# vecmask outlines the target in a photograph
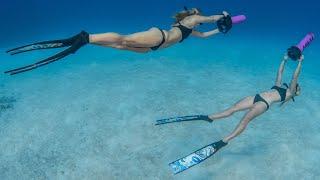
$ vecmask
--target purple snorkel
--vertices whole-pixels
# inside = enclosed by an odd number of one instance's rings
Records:
[[[314,35],[313,33],[308,33],[300,42],[300,43],[295,46],[290,47],[287,52],[288,56],[293,60],[297,60],[300,59],[305,48],[313,41],[315,36]]]
[[[314,38],[314,34],[312,33],[308,33],[300,42],[298,45],[295,46],[298,47],[303,53],[303,51],[311,42]]]
[[[246,20],[246,16],[242,15],[237,15],[239,16],[234,16],[231,18],[232,22],[232,24],[237,24],[242,22]]]

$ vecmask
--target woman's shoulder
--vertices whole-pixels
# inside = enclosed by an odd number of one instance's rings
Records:
[[[183,20],[195,21],[201,18],[202,17],[204,16],[198,15],[191,15],[187,17]]]
[[[201,16],[197,15],[193,15],[189,16],[183,19],[180,23],[187,26],[192,27],[197,25],[199,23],[197,23],[199,20]]]

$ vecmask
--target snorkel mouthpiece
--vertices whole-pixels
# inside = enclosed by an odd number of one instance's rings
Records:
[[[308,47],[310,44],[314,39],[314,34],[312,33],[308,33],[300,42],[300,43],[295,46],[291,46],[287,51],[287,55],[293,60],[295,61],[301,58],[302,54],[306,47]]]

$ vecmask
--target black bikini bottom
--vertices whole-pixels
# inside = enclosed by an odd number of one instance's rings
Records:
[[[267,108],[267,111],[269,109],[269,105],[267,101],[258,94],[256,94],[254,98],[253,104],[254,104],[258,102],[262,102],[266,104]]]
[[[149,48],[154,51],[159,49],[165,42],[165,33],[163,32],[164,31],[158,28],[161,32],[162,34],[162,40],[159,45]]]

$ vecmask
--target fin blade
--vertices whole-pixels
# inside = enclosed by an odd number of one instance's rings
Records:
[[[61,59],[73,53],[78,49],[81,47],[76,46],[72,46],[67,49],[50,57],[40,61],[33,64],[32,64],[18,68],[7,71],[4,73],[9,73],[10,75],[14,75],[20,73],[32,70],[37,68],[43,66]]]
[[[223,142],[223,140],[221,140],[216,142],[215,142],[197,150],[190,154],[171,163],[169,165],[171,168],[174,174],[177,174],[190,168],[202,162],[207,159],[213,155],[219,150],[223,147],[227,145],[228,143]]]
[[[37,50],[45,49],[60,48],[73,45],[71,39],[62,39],[60,40],[53,40],[38,42],[22,46],[11,49],[6,51],[6,53],[11,53],[9,54],[13,55],[30,51]]]
[[[169,165],[174,174],[177,174],[182,172],[202,162],[214,154],[219,150],[215,148],[214,148],[213,144],[210,144],[184,157],[170,163]]]
[[[186,116],[176,117],[164,119],[157,120],[155,125],[159,125],[171,123],[187,121],[203,120],[205,121],[212,122],[207,115],[192,115],[190,116]]]

